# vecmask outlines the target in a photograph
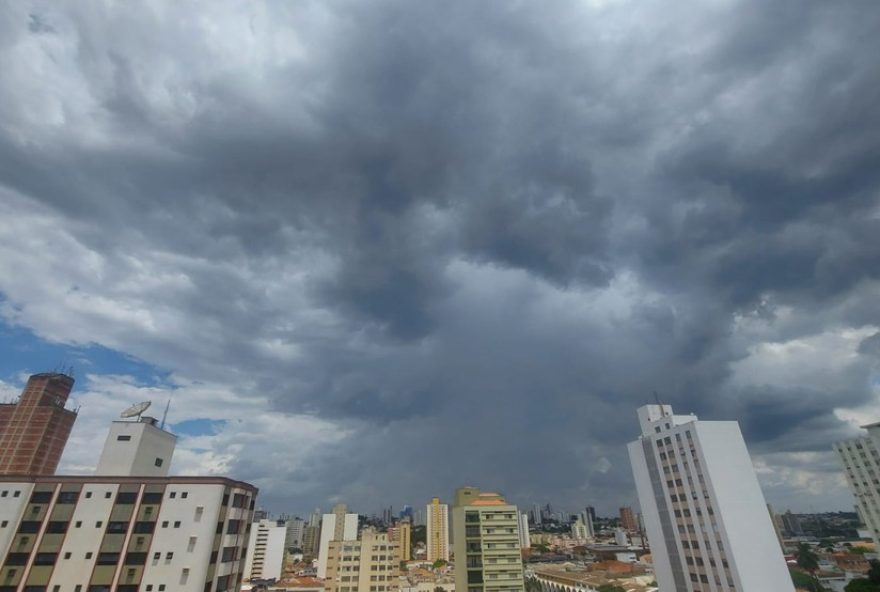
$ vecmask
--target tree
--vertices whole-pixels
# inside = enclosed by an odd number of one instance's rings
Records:
[[[873,583],[868,578],[857,578],[849,582],[844,588],[844,592],[880,592],[880,585]]]
[[[818,568],[818,556],[812,550],[810,546],[805,543],[800,543],[796,552],[796,557],[797,565],[809,573],[814,575]]]
[[[868,578],[871,583],[880,585],[880,561],[873,559],[869,562],[870,566],[868,574]]]
[[[447,565],[447,561],[443,559],[437,559],[432,565],[433,569],[438,569],[446,565]]]
[[[824,592],[824,588],[819,583],[817,579],[808,574],[794,569],[790,569],[791,578],[796,587],[801,588],[810,592]]]

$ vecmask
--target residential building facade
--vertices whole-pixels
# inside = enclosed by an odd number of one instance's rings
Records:
[[[256,488],[249,484],[218,477],[41,476],[0,476],[0,592],[35,590],[58,592],[237,592],[240,586]]]
[[[851,440],[835,443],[833,447],[843,467],[849,488],[854,497],[856,508],[862,521],[870,532],[875,544],[880,545],[880,440],[878,432],[880,425],[876,423],[866,426],[869,435]],[[781,516],[786,532],[799,535],[803,532],[798,518],[789,512]]]
[[[642,436],[629,444],[628,448],[645,525],[651,545],[654,566],[660,589],[681,592],[792,592],[794,587],[775,535],[761,490],[737,421],[699,421],[695,415],[674,415],[669,405],[647,405],[637,410]]]
[[[335,540],[329,542],[325,583],[325,592],[396,592],[399,588],[400,565],[402,555],[400,543],[391,540],[387,533],[380,533],[371,528],[366,528],[362,531],[360,540]]]
[[[134,420],[112,422],[96,470],[96,475],[159,476],[167,476],[176,444],[176,436],[161,428],[155,418],[145,416]]]
[[[318,577],[325,578],[327,574],[327,561],[330,543],[334,541],[345,541],[357,540],[358,522],[357,514],[348,513],[346,504],[336,504],[331,514],[324,514],[321,524],[317,571]]]
[[[456,588],[456,592],[524,592],[524,579],[520,544],[519,513],[515,505],[508,504],[502,496],[496,493],[484,492],[472,487],[464,487],[456,491],[453,513],[453,520]]]
[[[449,514],[448,505],[441,503],[439,498],[434,497],[426,508],[427,523],[426,532],[427,560],[433,563],[439,560],[449,561]]]

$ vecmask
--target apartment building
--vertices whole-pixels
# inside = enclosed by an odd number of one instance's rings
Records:
[[[439,498],[434,497],[426,508],[427,523],[426,528],[427,560],[433,563],[438,560],[449,561],[449,518],[448,505],[441,503]]]
[[[285,554],[285,542],[287,535],[287,522],[266,519],[254,522],[251,526],[249,543],[243,572],[246,579],[281,579],[283,571]]]
[[[521,549],[527,549],[531,548],[529,525],[529,517],[528,513],[521,513],[519,516],[519,540]]]
[[[412,532],[412,526],[408,518],[398,521],[395,526],[388,528],[387,532],[390,540],[400,545],[401,551],[401,560],[406,561],[411,560]]]
[[[173,592],[237,592],[240,586],[256,488],[249,484],[220,477],[62,476],[6,476],[0,477],[0,592]]]
[[[836,443],[832,446],[838,456],[843,467],[849,488],[855,499],[855,505],[862,521],[870,532],[875,544],[880,545],[880,451],[880,432],[880,422],[865,427],[870,435],[850,440]],[[803,532],[796,518],[789,514],[782,517],[787,532]]]
[[[396,592],[399,588],[400,564],[403,559],[401,545],[390,538],[387,533],[380,533],[370,527],[362,531],[360,540],[336,540],[329,543],[327,562],[327,575],[325,581],[325,592]]]
[[[515,505],[509,504],[500,494],[482,491],[473,487],[464,487],[456,491],[453,513],[454,549],[456,565],[456,592],[524,592],[524,581],[520,542],[520,515]]]
[[[318,549],[318,556],[317,575],[321,578],[327,578],[327,565],[330,543],[334,541],[357,540],[358,522],[358,514],[348,513],[346,504],[337,504],[333,509],[332,513],[323,515],[320,532],[320,541]]]
[[[637,410],[642,436],[629,444],[628,448],[645,525],[651,545],[655,572],[661,589],[681,592],[793,592],[794,588],[784,559],[782,555],[750,457],[736,421],[699,421],[695,415],[673,415],[671,405],[648,405]]]

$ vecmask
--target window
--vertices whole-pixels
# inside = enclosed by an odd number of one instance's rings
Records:
[[[82,521],[77,521],[76,520],[75,525],[76,528],[80,528],[82,525]]]
[[[0,522],[0,527],[5,528],[6,528],[8,524],[8,520],[2,520],[4,521]]]
[[[181,521],[175,521],[173,527],[176,528],[180,528],[181,524]]]
[[[34,560],[34,565],[45,566],[50,566],[55,564],[57,559],[57,553],[36,553]]]
[[[35,503],[37,504],[50,502],[52,498],[52,491],[36,491],[31,495],[30,503]]]
[[[40,525],[42,524],[38,521],[22,521],[19,526],[18,533],[22,533],[31,534],[39,532]]]
[[[142,552],[128,552],[125,557],[125,565],[145,565],[147,556],[147,554]]]
[[[137,492],[121,492],[117,495],[116,502],[118,504],[134,504],[137,500]]]
[[[134,528],[134,533],[141,534],[153,534],[155,527],[155,522],[140,521],[135,523]]]
[[[2,490],[4,491],[0,492],[0,497],[4,497],[4,498],[8,496],[8,490]]]
[[[154,463],[156,467],[161,467],[163,464],[163,459],[157,457]]]
[[[169,493],[169,498],[171,499],[175,499],[177,494],[177,492],[175,491],[173,491]]]
[[[167,528],[169,525],[169,521],[163,521],[161,525],[162,527],[163,528]]]
[[[184,499],[188,498],[188,493],[187,491],[183,491],[182,493],[181,491],[181,498]]]
[[[46,532],[53,534],[62,534],[66,533],[69,523],[61,521],[50,521],[47,525]]]
[[[71,552],[65,552],[64,557],[64,559],[70,559],[72,555]]]
[[[22,493],[18,490],[17,490],[13,492],[13,497],[16,498],[20,497],[20,493]]]
[[[157,504],[161,503],[162,497],[162,492],[145,492],[142,498],[142,504]]]
[[[127,533],[128,522],[120,521],[114,521],[108,522],[107,529],[108,533]]]
[[[107,499],[111,498],[112,494],[112,492],[111,491],[107,491],[106,493],[105,491],[105,498]]]
[[[118,435],[117,437],[117,441],[129,441],[131,440],[131,436],[129,435]]]
[[[103,522],[101,521],[97,521],[96,524],[96,528],[101,528],[103,524]]]
[[[87,491],[86,493],[85,491],[85,498],[87,498],[88,499],[92,497],[92,493],[91,491]]]
[[[56,503],[59,504],[74,504],[78,501],[79,495],[79,491],[63,491],[59,493]]]
[[[85,554],[85,558],[87,559],[91,559],[93,555],[93,553],[92,552],[88,552]]]

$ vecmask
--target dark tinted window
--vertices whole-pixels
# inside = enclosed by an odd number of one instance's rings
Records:
[[[30,554],[28,553],[9,553],[6,558],[5,565],[10,566],[19,566],[26,565]]]
[[[130,565],[145,565],[147,557],[147,553],[137,552],[131,552],[126,554],[125,560],[125,564]]]
[[[68,522],[58,521],[48,521],[46,532],[54,534],[62,534],[66,532],[69,524]]]
[[[116,500],[116,504],[134,504],[137,499],[137,492],[122,492],[117,495]]]
[[[48,491],[38,491],[33,493],[30,499],[30,503],[47,503],[51,501],[54,492]]]
[[[18,531],[20,533],[38,533],[41,525],[40,521],[21,521]]]
[[[118,521],[108,522],[107,529],[107,533],[125,533],[127,530],[128,522]]]
[[[57,557],[57,553],[37,553],[34,560],[34,565],[54,565],[56,561]]]
[[[136,522],[134,526],[134,532],[138,534],[153,534],[155,527],[155,522],[140,521],[142,522]]]
[[[114,565],[118,563],[120,557],[120,553],[99,553],[97,560],[97,565]]]
[[[79,492],[75,491],[64,491],[59,493],[58,498],[56,503],[61,504],[75,504],[77,501],[79,496]]]
[[[149,492],[143,494],[142,501],[143,504],[156,504],[161,503],[163,494],[160,492]]]

